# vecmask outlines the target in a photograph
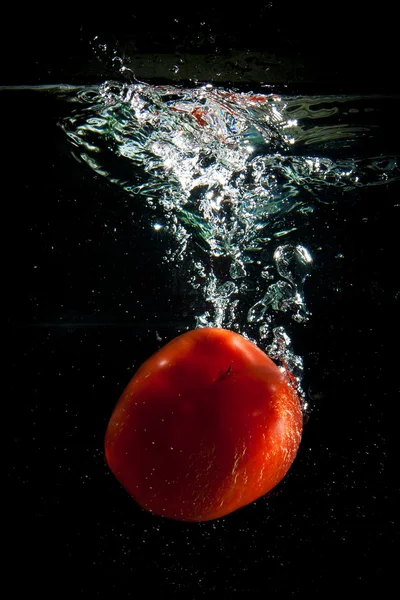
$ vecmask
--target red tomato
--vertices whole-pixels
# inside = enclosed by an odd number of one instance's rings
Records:
[[[191,331],[179,336],[158,351],[141,366],[125,389],[110,419],[105,440],[105,456],[110,469],[139,505],[155,514],[183,521],[205,521],[222,517],[264,495],[282,479],[292,464],[300,443],[302,428],[302,413],[298,397],[287,377],[259,348],[239,334],[223,329],[206,328]]]

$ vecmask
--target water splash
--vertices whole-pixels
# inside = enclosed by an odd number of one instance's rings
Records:
[[[304,324],[309,318],[303,287],[312,265],[312,257],[300,235],[318,203],[335,202],[335,196],[362,186],[385,184],[400,177],[398,156],[369,157],[360,152],[360,144],[367,145],[375,129],[366,119],[350,120],[343,117],[368,106],[368,98],[290,97],[239,92],[206,86],[190,89],[180,87],[110,82],[98,86],[63,91],[64,97],[76,103],[76,109],[59,123],[69,138],[74,156],[133,196],[143,198],[154,218],[150,219],[155,229],[168,231],[171,242],[165,256],[166,262],[178,262],[193,287],[201,295],[202,312],[196,315],[197,326],[214,326],[234,329],[260,344],[300,382],[303,361],[293,353],[289,335],[279,315],[290,316],[293,323]]]

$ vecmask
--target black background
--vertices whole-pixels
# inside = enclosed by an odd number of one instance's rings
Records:
[[[103,459],[103,436],[112,408],[135,368],[166,341],[194,323],[183,274],[161,264],[168,241],[148,228],[145,209],[70,158],[57,123],[64,108],[52,97],[25,92],[0,92],[2,111],[2,165],[6,333],[6,389],[3,422],[5,436],[6,498],[11,504],[3,514],[7,557],[14,589],[55,597],[67,591],[81,597],[102,597],[114,591],[120,598],[149,594],[158,597],[262,597],[326,596],[333,590],[388,593],[395,576],[395,499],[398,469],[391,464],[396,442],[398,270],[398,184],[361,192],[358,204],[321,207],[304,241],[318,257],[305,293],[313,316],[294,341],[306,364],[304,383],[311,409],[300,452],[288,476],[269,496],[218,522],[190,525],[164,520],[141,512],[108,472]],[[333,6],[282,8],[265,3],[246,12],[191,7],[187,9],[136,9],[117,15],[99,15],[99,7],[89,15],[65,13],[7,13],[2,24],[2,85],[100,82],[113,71],[107,59],[93,55],[92,35],[150,55],[171,51],[222,55],[231,49],[272,52],[295,65],[304,64],[304,78],[295,66],[289,74],[274,66],[275,82],[310,91],[396,92],[394,15]]]
[[[217,3],[206,1],[184,6],[165,3],[150,6],[136,3],[117,10],[101,10],[96,6],[68,6],[49,11],[36,5],[21,8],[8,5],[2,12],[0,48],[2,52],[2,84],[66,82],[70,83],[95,82],[107,75],[116,74],[110,48],[117,48],[119,55],[152,55],[155,62],[167,54],[181,56],[202,55],[208,57],[210,65],[210,77],[215,76],[221,63],[234,52],[234,64],[245,82],[252,65],[245,53],[266,53],[266,81],[317,86],[320,93],[326,88],[336,93],[345,88],[355,91],[398,91],[398,69],[397,18],[389,5],[380,7],[359,2],[343,1],[328,3],[310,1],[306,3],[252,2],[246,9],[232,6],[219,7]],[[96,47],[101,44],[108,44],[108,53],[104,53]],[[164,78],[174,78],[172,72],[166,67]],[[90,43],[98,35],[98,44]],[[194,79],[196,69],[191,74]]]

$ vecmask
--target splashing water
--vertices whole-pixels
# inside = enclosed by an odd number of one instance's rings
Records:
[[[363,186],[387,183],[400,177],[397,156],[370,158],[360,156],[360,139],[367,143],[374,130],[364,122],[350,125],[342,119],[332,125],[332,117],[368,101],[364,98],[293,97],[235,92],[206,86],[193,89],[179,87],[107,82],[99,86],[64,91],[64,96],[78,104],[77,109],[60,123],[71,143],[74,156],[133,196],[142,196],[153,215],[153,228],[168,231],[173,241],[165,256],[166,262],[178,262],[194,289],[202,296],[204,311],[196,315],[197,327],[212,326],[234,329],[265,347],[268,354],[287,369],[300,386],[302,361],[292,350],[290,337],[281,319],[284,315],[296,323],[305,323],[309,317],[302,287],[310,272],[312,257],[308,248],[297,239],[293,243],[293,232],[301,232],[318,202],[334,202],[334,195]],[[319,118],[318,136],[309,124]]]

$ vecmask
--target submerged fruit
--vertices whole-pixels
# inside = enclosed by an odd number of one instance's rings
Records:
[[[302,414],[299,400],[286,375],[255,345],[240,335],[224,329],[207,328],[190,331],[174,339],[149,358],[137,371],[123,393],[110,419],[105,438],[105,454],[108,465],[118,480],[142,507],[156,514],[183,521],[206,521],[226,515],[264,495],[282,479],[292,464],[300,443],[302,428]]]

